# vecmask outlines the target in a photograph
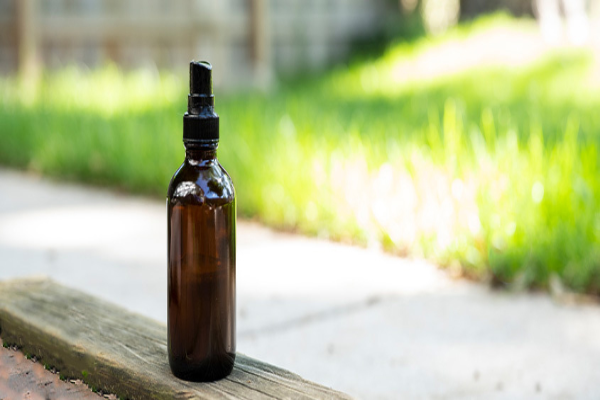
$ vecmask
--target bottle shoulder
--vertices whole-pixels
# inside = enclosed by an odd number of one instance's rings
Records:
[[[200,165],[196,165],[192,164],[186,160],[174,174],[169,185],[167,198],[169,203],[174,204],[178,203],[183,204],[207,204],[213,206],[217,206],[234,202],[235,198],[235,190],[231,178],[219,162],[216,160]]]

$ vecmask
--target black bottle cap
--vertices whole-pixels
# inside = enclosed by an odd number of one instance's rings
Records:
[[[183,138],[184,142],[213,143],[217,143],[219,138],[219,118],[214,109],[214,96],[212,92],[212,67],[210,63],[204,61],[198,62],[192,61],[190,64],[190,92],[188,96],[188,110],[184,115]]]

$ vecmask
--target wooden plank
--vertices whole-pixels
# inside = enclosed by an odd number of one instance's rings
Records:
[[[0,283],[0,335],[5,343],[18,346],[44,363],[54,367],[68,378],[81,379],[89,385],[128,399],[206,399],[210,398],[261,399],[285,398],[304,399],[316,398],[327,399],[349,399],[347,395],[305,380],[293,373],[237,353],[235,368],[229,377],[215,383],[190,383],[175,378],[170,372],[167,358],[166,327],[153,320],[125,310],[117,306],[45,279],[21,279]]]

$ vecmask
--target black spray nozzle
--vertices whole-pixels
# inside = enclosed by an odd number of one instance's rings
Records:
[[[202,61],[198,62],[192,61],[190,64],[190,94],[205,95],[212,95],[212,65],[206,61]]]
[[[205,61],[197,62],[193,60],[190,64],[190,92],[188,96],[188,113],[191,115],[209,114],[214,113],[214,97],[212,93],[212,65]]]
[[[183,135],[184,141],[207,142],[214,142],[218,141],[219,135],[219,118],[214,109],[214,97],[212,93],[212,65],[205,61],[197,62],[193,60],[190,64],[190,92],[188,96],[188,110],[184,117],[184,130]]]

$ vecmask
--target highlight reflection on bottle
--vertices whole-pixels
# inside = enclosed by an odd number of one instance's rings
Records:
[[[218,115],[214,112],[214,98],[212,94],[211,65],[204,62],[191,62],[190,67],[190,93],[188,97],[188,111],[184,117],[184,131],[183,138],[186,151],[185,161],[174,175],[169,186],[167,202],[168,220],[168,350],[170,367],[174,375],[180,378],[193,381],[213,381],[227,376],[232,370],[235,358],[235,275],[236,215],[235,192],[231,179],[216,158],[219,135]]]

